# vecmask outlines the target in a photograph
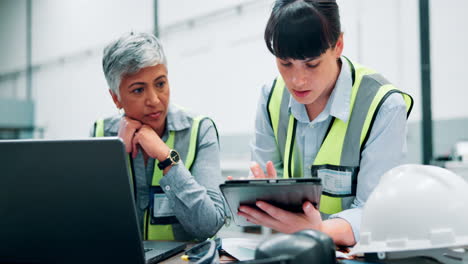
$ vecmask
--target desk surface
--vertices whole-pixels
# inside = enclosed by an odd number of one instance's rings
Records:
[[[187,264],[190,262],[184,261],[180,258],[183,254],[184,253],[180,253],[160,263],[169,264]],[[374,264],[376,263],[366,262],[365,262],[361,260],[360,261],[356,260],[340,260],[339,263],[346,264],[365,264],[365,263],[370,264]],[[236,260],[227,256],[221,256],[220,259],[220,263],[227,263],[235,261]]]
[[[189,262],[181,259],[181,256],[184,255],[184,252],[181,252],[168,259],[161,262],[159,263],[170,264],[188,264]],[[220,256],[220,263],[227,263],[231,262],[236,261],[236,259],[226,256]],[[186,250],[194,246],[195,244],[193,243],[191,243],[187,245]]]
[[[184,251],[175,255],[170,258],[163,261],[160,263],[171,264],[189,264],[189,262],[181,259],[181,256],[184,255]],[[338,259],[338,263],[345,264],[375,264],[375,262],[364,261],[363,259],[348,260],[342,259]],[[220,258],[220,263],[228,263],[232,262],[237,261],[237,260],[233,258],[226,255],[221,255]],[[185,248],[186,251],[198,243],[188,243],[186,249]],[[251,238],[257,239],[260,238],[256,235],[246,234]],[[429,263],[433,263],[431,262],[426,262]]]
[[[180,258],[183,254],[184,253],[180,253],[166,260],[161,262],[161,263],[168,264],[187,264],[190,262],[184,261]],[[221,256],[220,259],[220,263],[227,263],[231,262],[236,261],[236,260],[227,256]]]
[[[181,256],[185,253],[183,252],[180,253],[166,260],[161,262],[161,263],[168,264],[188,264],[189,262],[181,260]],[[345,260],[341,259],[339,263],[346,264],[361,264],[365,263],[370,264],[374,264],[376,263],[366,262],[362,261],[364,260]],[[236,259],[226,256],[222,255],[224,256],[220,256],[220,263],[228,263],[236,261]],[[187,249],[195,245],[190,243],[187,247]]]
[[[183,261],[181,258],[182,254],[183,256],[183,251],[182,253],[180,253],[166,260],[161,262],[161,263],[170,264],[185,264],[189,263],[187,261]]]

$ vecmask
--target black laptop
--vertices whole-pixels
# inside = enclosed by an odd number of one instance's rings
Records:
[[[177,242],[142,241],[137,220],[132,189],[127,170],[126,157],[122,141],[116,138],[99,138],[76,140],[16,140],[0,141],[0,263],[152,263],[161,261],[185,249],[185,243]]]

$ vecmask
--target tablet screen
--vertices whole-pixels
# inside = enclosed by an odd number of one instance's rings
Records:
[[[246,205],[254,207],[257,201],[264,201],[282,209],[293,212],[302,212],[302,205],[305,201],[309,201],[318,208],[322,191],[322,187],[320,178],[299,178],[295,179],[259,179],[237,180],[227,181],[219,186],[221,190],[230,210],[235,223],[241,226],[250,226],[255,224],[248,222],[244,218],[237,215],[238,209],[240,205]]]

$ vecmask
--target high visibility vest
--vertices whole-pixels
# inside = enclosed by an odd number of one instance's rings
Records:
[[[307,164],[311,169],[312,177],[321,177],[323,183],[332,179],[337,179],[346,186],[351,186],[346,190],[342,189],[334,190],[324,188],[320,203],[320,212],[326,217],[344,210],[350,208],[356,194],[357,176],[359,169],[362,151],[370,134],[373,123],[380,108],[386,99],[393,93],[398,93],[402,95],[407,107],[407,118],[410,114],[413,104],[413,100],[411,96],[401,91],[391,84],[382,76],[371,69],[352,62],[345,57],[344,63],[348,62],[352,71],[353,83],[350,104],[350,117],[347,122],[333,118],[319,150],[313,164]],[[289,112],[290,93],[285,87],[284,81],[279,75],[274,83],[268,99],[267,110],[284,166],[283,173],[283,178],[298,177],[303,177],[303,166],[295,140],[297,120]]]
[[[169,131],[169,135],[165,143],[169,148],[177,150],[186,168],[190,171],[196,157],[197,145],[200,123],[205,119],[210,119],[203,116],[198,116],[192,119],[192,124],[190,128],[179,131]],[[157,222],[152,216],[152,205],[154,197],[150,197],[150,206],[145,210],[143,224],[143,236],[144,240],[182,240],[181,238],[177,238],[173,231],[173,224],[178,222],[175,216],[163,218],[158,218],[164,220]],[[157,166],[157,160],[155,160],[152,179],[152,183],[150,189],[152,190],[150,195],[154,193],[164,194],[159,184],[160,179],[163,177],[163,172]],[[115,118],[97,120],[95,124],[95,137],[99,137],[110,136],[105,134],[105,125],[109,122],[117,122]],[[128,166],[134,195],[136,195],[135,182],[133,167],[133,160],[129,154],[127,157]],[[171,222],[171,224],[164,224],[164,222]]]

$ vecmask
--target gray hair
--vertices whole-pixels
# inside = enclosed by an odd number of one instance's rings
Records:
[[[121,80],[123,77],[129,74],[133,74],[146,67],[154,66],[160,64],[167,65],[166,58],[161,43],[153,34],[145,33],[139,33],[131,32],[125,34],[105,47],[103,54],[103,71],[109,87],[113,93],[114,93],[120,98],[119,88]]]

